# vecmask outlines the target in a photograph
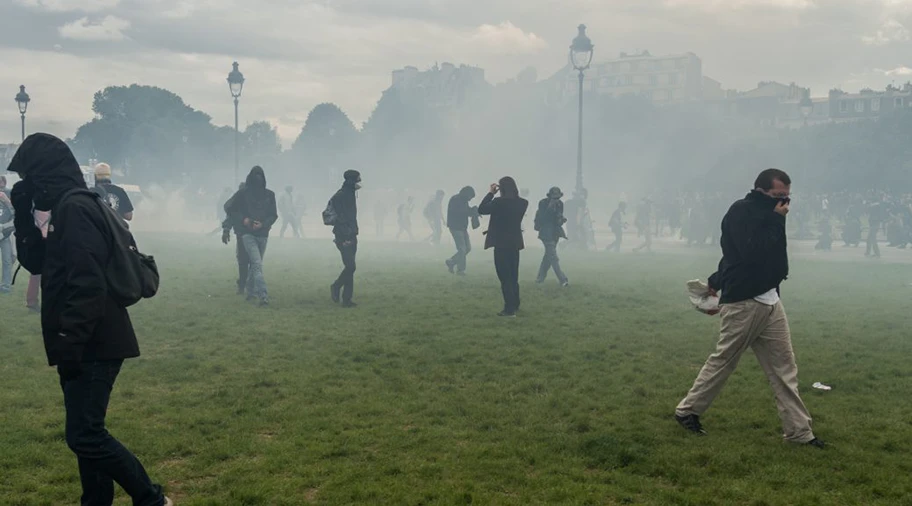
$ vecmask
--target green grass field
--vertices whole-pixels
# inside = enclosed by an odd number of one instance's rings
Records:
[[[523,258],[523,313],[516,321],[496,318],[501,301],[490,252],[473,251],[467,278],[449,276],[443,264],[450,248],[361,243],[355,310],[344,310],[329,302],[328,286],[342,266],[330,241],[271,241],[265,266],[273,306],[261,310],[235,295],[233,249],[201,235],[140,235],[141,248],[157,256],[163,277],[162,293],[131,311],[144,355],[126,363],[112,397],[108,428],[141,458],[151,474],[180,505],[430,504],[912,505],[912,372],[909,334],[910,266],[889,264],[795,261],[783,292],[799,363],[802,393],[815,420],[816,435],[832,444],[824,451],[782,443],[773,395],[753,356],[747,356],[703,421],[710,435],[700,439],[682,431],[671,415],[715,343],[719,321],[691,310],[684,293],[685,280],[710,274],[718,259],[712,251],[637,256],[563,255],[572,287],[532,284],[541,251],[528,249]],[[46,366],[38,320],[24,309],[22,280],[13,295],[0,300],[0,505],[76,504],[79,494],[76,461],[64,443],[62,397],[54,370]],[[830,393],[810,389],[815,380],[834,386]],[[129,503],[118,489],[118,505]]]

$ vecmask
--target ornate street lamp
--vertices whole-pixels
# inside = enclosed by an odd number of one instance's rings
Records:
[[[239,64],[233,61],[233,70],[229,73],[227,80],[231,94],[234,100],[235,124],[235,186],[238,182],[239,162],[239,136],[238,109],[239,99],[242,92],[245,79],[243,75],[238,68]]]
[[[18,105],[19,110],[21,118],[21,135],[23,142],[25,138],[25,117],[28,105],[31,100],[28,94],[26,93],[24,85],[20,85],[20,90],[15,99]]]
[[[581,194],[583,190],[582,140],[583,124],[583,93],[584,71],[589,69],[592,60],[594,47],[591,41],[586,34],[586,26],[581,23],[578,27],[578,34],[574,39],[570,47],[569,59],[574,69],[578,71],[579,90],[578,135],[578,143],[576,185],[577,193]]]

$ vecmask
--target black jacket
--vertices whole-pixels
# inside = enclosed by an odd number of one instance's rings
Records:
[[[267,189],[265,175],[262,169],[255,166],[248,174],[244,188],[236,192],[225,204],[225,211],[236,234],[240,236],[249,234],[260,237],[268,237],[271,228],[278,219],[276,200],[274,192]],[[249,226],[245,226],[243,222],[246,217],[252,222],[257,221],[262,222],[262,226],[258,231]]]
[[[448,204],[447,215],[447,227],[452,230],[457,231],[467,231],[468,229],[470,220],[474,217],[478,215],[477,207],[472,207],[468,204],[475,196],[475,192],[473,188],[467,186],[461,189],[459,193],[451,197]]]
[[[564,210],[563,202],[559,199],[544,198],[539,202],[535,220],[535,226],[539,233],[538,236],[540,240],[548,242],[556,242],[563,238],[567,238],[562,225],[567,221],[563,214]]]
[[[718,271],[709,278],[709,286],[721,292],[721,304],[732,303],[754,298],[780,286],[781,282],[787,278],[789,271],[785,225],[785,217],[773,211],[778,201],[754,190],[743,199],[734,203],[723,219],[720,242],[723,254]]]
[[[333,227],[333,233],[337,240],[347,241],[355,239],[358,236],[359,230],[357,219],[357,211],[356,184],[347,180],[331,199],[334,208],[337,214],[337,218]]]
[[[490,215],[490,222],[485,241],[485,249],[495,248],[520,250],[524,249],[522,222],[528,207],[528,201],[519,197],[513,198],[494,198],[494,194],[488,193],[478,208],[479,215]]]
[[[127,310],[108,296],[104,269],[110,255],[111,238],[100,206],[93,195],[81,194],[61,199],[67,191],[86,187],[78,164],[67,146],[55,137],[44,134],[34,134],[23,143],[10,166],[11,170],[26,176],[25,184],[34,186],[29,190],[39,209],[51,207],[52,214],[44,247],[41,320],[45,347],[49,364],[54,365],[64,362],[123,359],[139,356],[139,347]]]

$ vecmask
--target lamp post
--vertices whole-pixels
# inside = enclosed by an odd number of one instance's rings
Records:
[[[582,142],[583,124],[583,93],[584,71],[589,69],[592,60],[594,47],[591,41],[586,34],[586,26],[581,23],[578,27],[578,34],[574,39],[570,47],[569,59],[574,69],[578,71],[579,92],[578,131],[578,143],[576,185],[577,192],[581,194],[583,190]]]
[[[29,95],[26,93],[24,85],[20,85],[20,90],[15,99],[18,105],[19,110],[21,119],[21,137],[24,142],[25,136],[25,116],[30,99]]]
[[[234,100],[235,124],[235,186],[238,182],[239,162],[239,136],[238,113],[238,108],[239,98],[242,92],[245,80],[243,74],[239,71],[237,62],[233,62],[233,69],[228,75],[227,80],[231,94]]]
[[[810,93],[809,91],[805,93],[803,98],[799,104],[799,108],[803,118],[804,127],[808,127],[808,121],[809,117],[813,111],[813,103],[810,97]]]

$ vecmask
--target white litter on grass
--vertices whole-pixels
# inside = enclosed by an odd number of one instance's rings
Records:
[[[813,388],[825,391],[829,391],[832,390],[832,387],[824,384],[820,382],[814,382],[812,386]]]

